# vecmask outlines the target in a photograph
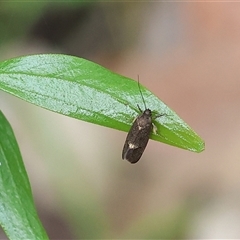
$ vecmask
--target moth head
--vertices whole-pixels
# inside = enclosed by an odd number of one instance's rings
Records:
[[[148,116],[151,117],[152,115],[152,111],[149,109],[145,109],[143,113]]]

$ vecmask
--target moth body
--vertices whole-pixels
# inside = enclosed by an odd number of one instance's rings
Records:
[[[145,109],[135,120],[133,123],[131,128],[128,133],[123,149],[122,154],[122,158],[123,160],[127,160],[131,163],[135,163],[138,162],[142,155],[148,143],[150,134],[153,128],[152,119],[152,113],[150,109]]]

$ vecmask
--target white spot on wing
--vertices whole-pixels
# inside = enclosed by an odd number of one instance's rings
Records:
[[[128,144],[130,149],[135,149],[139,147],[131,143]]]

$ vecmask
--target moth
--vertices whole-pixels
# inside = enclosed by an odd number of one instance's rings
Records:
[[[130,129],[126,138],[122,152],[122,159],[128,161],[133,164],[134,163],[138,162],[142,155],[146,147],[149,140],[150,135],[152,131],[156,132],[156,128],[153,124],[153,119],[151,110],[147,108],[140,87],[139,82],[138,80],[138,85],[145,109],[144,111],[141,110],[139,106],[138,107],[138,108],[141,113],[134,121],[131,128]],[[165,114],[161,114],[153,118],[155,119],[158,117],[162,116]]]

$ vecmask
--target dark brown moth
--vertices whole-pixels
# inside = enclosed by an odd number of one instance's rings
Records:
[[[142,155],[147,145],[152,130],[156,131],[155,126],[154,127],[152,120],[153,122],[152,112],[151,110],[146,108],[146,106],[140,87],[139,82],[138,80],[138,85],[140,92],[145,108],[144,112],[138,107],[141,113],[134,121],[131,128],[128,133],[123,149],[122,154],[122,159],[125,160],[129,161],[130,163],[134,163],[138,162]],[[158,117],[165,115],[163,114],[156,116],[154,119]]]
[[[150,134],[153,128],[152,121],[152,113],[150,109],[146,109],[137,117],[133,123],[131,128],[128,134],[123,148],[122,155],[122,159],[125,160],[125,159],[129,161],[130,163],[134,163],[138,162],[142,155],[148,143]]]

